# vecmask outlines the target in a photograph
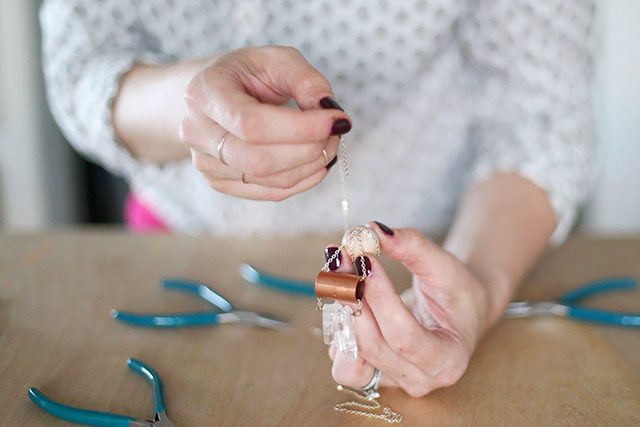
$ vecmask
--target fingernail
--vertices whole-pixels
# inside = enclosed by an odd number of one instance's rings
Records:
[[[331,135],[340,135],[348,133],[351,129],[351,123],[346,119],[339,119],[334,122],[332,127],[331,130]]]
[[[336,252],[338,252],[338,253],[328,266],[331,271],[336,271],[341,265],[341,255],[339,252],[339,248],[337,247],[328,247],[324,249],[325,256],[325,260],[328,261],[332,257],[333,257]]]
[[[336,102],[336,100],[331,97],[328,96],[323,98],[319,101],[320,105],[323,109],[337,109],[343,111],[345,110]]]
[[[394,232],[391,228],[384,224],[378,221],[373,221],[374,223],[378,225],[378,226],[386,235],[390,236],[394,236]]]
[[[364,266],[366,270],[366,274],[368,277],[371,273],[371,264],[370,259],[366,256],[357,256],[354,262],[354,266],[356,271],[359,276],[363,275],[362,267],[363,261],[364,258]]]
[[[338,157],[336,156],[326,165],[326,169],[329,170],[336,164]]]

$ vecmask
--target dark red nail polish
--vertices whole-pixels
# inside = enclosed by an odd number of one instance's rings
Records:
[[[351,123],[346,119],[337,119],[333,124],[331,130],[331,135],[340,135],[348,133],[351,129]]]
[[[367,276],[371,274],[371,264],[370,260],[367,256],[361,257],[363,256],[357,256],[354,262],[354,266],[356,271],[359,276],[363,276],[362,265],[362,260],[364,257],[364,266],[366,270],[366,274]]]
[[[386,235],[390,236],[394,236],[394,232],[391,228],[384,224],[378,221],[374,221],[374,223],[378,225],[378,226]]]
[[[335,165],[338,159],[338,157],[336,156],[326,165],[326,169],[329,170]]]
[[[325,260],[327,261],[338,252],[338,253],[328,266],[331,271],[335,271],[340,268],[342,262],[341,258],[341,254],[339,252],[339,248],[337,247],[328,247],[324,249],[325,256]]]
[[[325,109],[337,109],[343,111],[345,110],[337,103],[335,99],[332,98],[327,96],[327,97],[322,98],[319,103],[322,108]]]

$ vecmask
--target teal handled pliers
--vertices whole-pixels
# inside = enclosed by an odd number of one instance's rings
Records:
[[[44,411],[58,418],[74,423],[100,427],[175,427],[167,416],[162,380],[155,370],[140,360],[130,359],[126,362],[132,371],[146,378],[153,385],[154,407],[155,414],[153,420],[143,420],[127,416],[72,407],[51,400],[36,388],[29,388],[28,395],[31,401]]]
[[[249,311],[237,310],[230,301],[206,285],[183,279],[173,278],[164,278],[161,282],[162,289],[182,292],[194,295],[204,300],[215,307],[217,311],[212,310],[187,313],[159,314],[146,314],[123,311],[114,309],[111,313],[112,317],[121,322],[134,326],[157,328],[172,328],[215,325],[229,323],[240,323],[267,328],[284,330],[290,325],[286,322],[271,315]]]
[[[589,297],[599,294],[618,291],[633,290],[638,286],[635,278],[608,278],[586,284],[566,293],[556,300],[552,301],[527,301],[510,303],[505,312],[505,317],[530,317],[540,315],[555,315],[577,320],[623,327],[640,327],[640,313],[627,313],[603,310],[579,306],[580,302]],[[310,282],[302,282],[279,276],[260,270],[248,264],[240,264],[239,274],[248,282],[287,293],[291,293],[309,296],[315,296],[314,284]]]
[[[505,312],[505,317],[528,317],[540,315],[554,315],[587,322],[623,327],[640,327],[640,313],[627,313],[596,309],[577,305],[587,298],[599,294],[636,289],[637,281],[633,278],[608,278],[586,284],[576,289],[569,291],[556,300],[552,301],[531,301],[510,303]]]
[[[315,298],[315,288],[314,283],[295,280],[275,275],[256,268],[248,264],[244,263],[239,266],[239,273],[247,282],[287,293],[296,294]]]

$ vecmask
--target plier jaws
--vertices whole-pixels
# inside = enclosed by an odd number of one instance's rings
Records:
[[[537,302],[526,301],[520,302],[511,303],[506,310],[505,314],[510,318],[527,317],[535,316],[554,315],[563,317],[567,317],[568,310],[568,306],[552,301],[541,301]]]
[[[590,297],[601,294],[624,291],[633,291],[637,286],[636,278],[629,277],[621,277],[619,278],[608,278],[585,284],[564,294],[554,301],[531,301],[517,302],[509,304],[505,312],[505,317],[527,317],[539,315],[554,315],[582,321],[622,327],[640,328],[640,312],[620,312],[581,306],[581,302]]]
[[[129,312],[120,310],[112,310],[111,314],[113,318],[120,322],[139,327],[164,328],[207,326],[230,323],[237,323],[273,329],[284,330],[288,328],[289,324],[283,320],[271,315],[249,311],[239,310],[227,299],[217,292],[203,284],[179,278],[164,278],[161,284],[165,290],[176,291],[193,295],[209,303],[215,310],[182,313],[162,314],[150,314]]]

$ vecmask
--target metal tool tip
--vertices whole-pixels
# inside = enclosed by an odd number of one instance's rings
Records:
[[[247,281],[251,283],[256,283],[259,278],[259,274],[255,268],[250,265],[246,263],[241,263],[239,266],[238,271],[241,277],[242,277]]]

